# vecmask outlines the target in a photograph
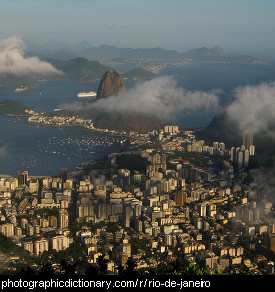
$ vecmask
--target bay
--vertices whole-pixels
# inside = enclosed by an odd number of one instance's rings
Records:
[[[55,127],[37,126],[29,125],[24,122],[24,118],[14,117],[0,116],[0,174],[16,176],[18,171],[25,170],[29,172],[29,175],[38,176],[50,176],[59,175],[62,168],[67,168],[69,172],[74,170],[77,165],[102,157],[108,153],[120,151],[121,147],[121,139],[114,137],[91,132],[84,131],[79,128],[73,127]],[[49,112],[61,107],[65,104],[77,103],[87,101],[86,97],[82,99],[76,97],[78,92],[87,91],[97,91],[98,83],[52,82],[40,82],[39,86],[33,89],[18,93],[14,93],[14,89],[4,87],[0,88],[0,100],[4,100],[8,99],[15,100],[25,105],[38,112]]]
[[[79,128],[69,127],[38,127],[24,123],[24,118],[0,116],[0,174],[5,174],[16,176],[19,170],[28,170],[30,175],[59,175],[63,167],[71,171],[79,164],[99,158],[109,153],[120,151],[121,147],[120,139],[110,136],[84,131]],[[257,85],[264,82],[273,82],[275,77],[275,65],[228,64],[186,64],[182,66],[167,67],[159,71],[159,75],[173,75],[179,86],[191,91],[200,90],[204,91],[219,90],[220,105],[230,104],[234,97],[234,89],[239,86],[252,85]],[[38,112],[49,112],[62,107],[66,104],[86,102],[85,98],[77,98],[77,93],[84,91],[97,91],[100,80],[93,83],[61,82],[53,82],[41,81],[36,88],[15,94],[14,89],[6,87],[0,87],[0,101],[8,99],[17,101]],[[187,128],[195,128],[207,126],[212,119],[215,112],[183,114],[178,116],[174,122]],[[137,83],[129,80],[125,80],[127,89]]]
[[[256,86],[262,83],[269,83],[275,81],[275,64],[271,63],[266,65],[246,64],[220,63],[191,63],[178,66],[169,66],[164,68],[159,71],[159,74],[173,76],[177,82],[177,86],[182,87],[190,91],[196,91],[213,92],[219,97],[219,107],[225,106],[231,103],[235,98],[234,94],[236,88],[251,85]],[[200,111],[195,111],[191,113],[187,112],[183,112],[174,117],[173,122],[185,128],[202,128],[209,125],[216,113],[217,109],[204,112]]]
[[[188,90],[196,90],[209,91],[215,89],[219,89],[226,93],[230,92],[232,95],[232,90],[239,86],[252,85],[258,85],[264,82],[273,82],[275,79],[275,64],[271,63],[266,65],[246,64],[219,63],[192,63],[179,66],[169,66],[164,68],[159,71],[160,74],[169,75],[174,75],[178,82],[178,85],[183,87]]]

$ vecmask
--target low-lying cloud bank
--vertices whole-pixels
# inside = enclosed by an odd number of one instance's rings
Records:
[[[6,39],[0,40],[0,74],[13,74],[17,75],[26,74],[40,74],[44,75],[51,74],[64,74],[55,68],[49,63],[41,60],[37,57],[24,57],[25,49],[25,45],[23,39],[19,36]]]
[[[235,93],[235,100],[228,106],[227,111],[229,122],[231,121],[237,123],[239,127],[240,131],[245,132],[258,133],[264,132],[274,137],[275,115],[275,82],[273,83],[263,83],[256,86],[248,85],[244,87],[240,87],[236,88]],[[273,131],[270,130],[273,126]]]
[[[110,96],[106,98],[99,99],[92,103],[83,105],[83,104],[64,105],[65,109],[82,110],[101,110],[109,112],[113,111],[124,112],[138,112],[155,115],[169,122],[183,119],[184,115],[195,114],[199,120],[203,114],[211,113],[212,116],[219,110],[220,91],[217,90],[208,92],[200,91],[189,91],[177,86],[176,80],[170,76],[161,76],[148,81],[139,81],[136,85],[125,92],[121,92],[116,96]],[[244,132],[259,133],[263,132],[275,138],[274,130],[275,122],[275,82],[273,83],[263,83],[259,85],[250,85],[237,87],[233,93],[231,104],[227,106],[226,111],[229,128],[233,123],[238,125],[240,133]]]
[[[106,98],[99,99],[89,105],[85,104],[85,110],[94,110],[92,109],[103,110],[109,112],[113,111],[124,112],[140,112],[146,114],[150,114],[158,116],[166,120],[172,119],[182,111],[189,113],[197,111],[204,112],[216,109],[219,105],[218,97],[216,92],[188,91],[183,88],[178,87],[176,82],[171,76],[161,76],[148,81],[143,81],[139,82],[132,88],[115,96],[110,96]],[[83,110],[83,105],[67,105],[66,109]]]

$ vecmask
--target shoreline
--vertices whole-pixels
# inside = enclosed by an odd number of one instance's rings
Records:
[[[116,133],[111,131],[113,130],[103,129],[90,129],[80,125],[62,125],[50,124],[34,123],[26,121],[24,121],[24,123],[31,126],[40,127],[51,127],[60,128],[69,127],[67,128],[73,127],[78,128],[82,131],[94,133],[101,134],[109,136],[120,137],[131,138],[126,134],[128,133],[122,134],[124,133]],[[23,117],[24,119],[24,116],[20,116]]]
[[[10,122],[17,118],[21,120],[19,122],[27,125],[33,127],[45,127],[58,128],[62,131],[62,128],[71,128],[73,127],[78,129],[79,133],[84,132],[89,132],[93,135],[100,137],[107,137],[103,139],[107,139],[117,139],[117,147],[121,147],[120,148],[119,152],[123,146],[130,138],[128,135],[103,131],[101,131],[94,129],[88,129],[80,125],[63,125],[45,124],[41,124],[31,123],[27,121],[28,116],[16,115],[1,115],[7,118],[12,118]],[[92,162],[103,158],[114,151],[109,150],[101,152],[96,152],[103,154],[98,157],[92,157],[92,161],[87,158],[87,161],[80,161],[76,162],[71,166],[66,167],[66,165],[63,167],[68,168],[68,173],[74,174],[73,173],[77,172],[77,168],[82,167],[82,165],[87,164],[94,163]],[[55,172],[50,172],[52,171],[46,172],[42,171],[42,173],[38,170],[33,172],[31,168],[27,167],[26,170],[30,173],[29,177],[54,177],[59,176],[59,169]],[[13,170],[5,172],[5,170],[1,171],[0,177],[17,177],[17,173],[21,168],[20,167]],[[54,157],[50,158],[54,160]]]

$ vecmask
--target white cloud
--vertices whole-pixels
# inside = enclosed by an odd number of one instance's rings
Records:
[[[21,74],[61,74],[63,73],[56,69],[49,63],[44,61],[39,60],[39,58],[35,57],[25,57],[24,54],[25,50],[25,46],[23,41],[21,37],[11,37],[11,38],[0,40],[0,73],[9,73],[18,75]]]
[[[90,105],[91,110],[96,109],[107,111],[132,112],[130,111],[156,115],[167,120],[169,120],[179,114],[183,111],[187,112],[200,111],[202,112],[215,109],[218,107],[218,97],[215,92],[191,91],[186,90],[177,86],[176,81],[171,77],[165,76],[161,76],[148,81],[139,81],[136,85],[125,92],[121,92],[116,96],[108,96],[110,97],[100,99]],[[74,109],[82,110],[82,105],[73,105]],[[88,110],[87,105],[85,105],[85,109]]]
[[[268,131],[269,127],[275,124],[275,83],[265,83],[255,86],[249,85],[244,87],[240,87],[236,88],[235,93],[235,99],[232,103],[227,110],[229,120],[237,123],[241,131],[246,131],[254,133],[259,133],[262,131]]]

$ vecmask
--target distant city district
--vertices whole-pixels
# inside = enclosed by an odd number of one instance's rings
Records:
[[[163,129],[143,134],[131,132],[128,147],[119,153],[111,153],[104,159],[88,162],[78,167],[75,172],[69,174],[64,167],[58,177],[36,177],[23,170],[18,172],[18,177],[2,176],[0,180],[0,230],[3,236],[11,239],[15,244],[30,254],[27,264],[35,266],[32,260],[46,255],[53,260],[54,251],[64,251],[77,244],[82,247],[85,259],[92,264],[96,264],[99,257],[103,255],[107,262],[107,273],[116,274],[118,265],[125,268],[129,259],[135,262],[137,271],[144,272],[160,268],[180,258],[190,264],[194,264],[212,274],[238,274],[245,265],[252,274],[274,274],[275,230],[274,208],[268,197],[272,189],[263,184],[263,178],[259,169],[249,169],[249,162],[255,151],[252,134],[245,134],[243,143],[240,147],[227,149],[222,140],[207,146],[203,140],[197,140],[193,131],[183,131],[177,126],[166,125]],[[13,260],[5,261],[6,270],[12,270],[24,260],[13,255]],[[41,117],[33,115],[29,121],[46,123]],[[54,117],[51,123],[63,123]],[[70,261],[75,263],[78,259],[71,255]],[[88,121],[87,126],[92,128],[92,121]],[[54,263],[53,268],[58,269],[58,263]],[[73,120],[83,124],[83,120]]]

